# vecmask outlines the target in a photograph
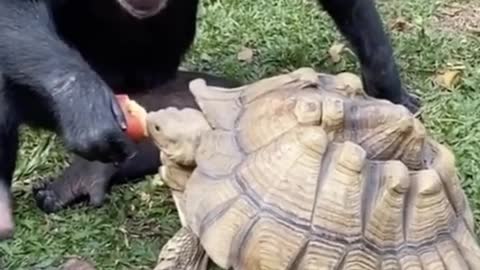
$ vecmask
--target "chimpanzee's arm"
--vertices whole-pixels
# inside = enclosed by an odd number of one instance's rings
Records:
[[[78,53],[60,40],[56,33],[49,11],[45,3],[31,3],[34,1],[22,1],[6,0],[0,5],[0,56],[3,72],[11,79],[31,87],[36,91],[41,91],[54,101],[63,90],[71,89],[71,85],[83,77],[92,76],[91,72]]]
[[[361,63],[363,79],[366,90],[370,95],[380,98],[387,99],[395,103],[403,104],[412,111],[417,111],[420,104],[417,99],[411,96],[403,89],[400,78],[393,55],[391,44],[383,28],[383,24],[372,0],[319,0],[319,1],[335,22],[339,29],[352,45]]]
[[[65,44],[56,34],[50,9],[44,1],[10,0],[3,0],[0,4],[0,68],[8,79],[20,85],[26,86],[47,100],[49,108],[55,111],[56,119],[52,119],[58,127],[68,146],[75,152],[88,159],[95,159],[105,161],[122,160],[128,155],[131,148],[131,143],[122,131],[125,121],[110,89],[88,65],[76,51]]]

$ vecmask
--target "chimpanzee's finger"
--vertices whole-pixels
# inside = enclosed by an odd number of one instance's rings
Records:
[[[114,114],[115,119],[120,126],[123,131],[126,131],[127,129],[127,123],[126,118],[121,108],[116,99],[112,97],[111,101],[111,105],[113,116]]]

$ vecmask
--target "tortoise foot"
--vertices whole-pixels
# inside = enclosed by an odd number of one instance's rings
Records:
[[[154,270],[207,270],[208,262],[208,257],[203,249],[197,236],[188,228],[182,227],[163,247],[158,258],[158,263]]]

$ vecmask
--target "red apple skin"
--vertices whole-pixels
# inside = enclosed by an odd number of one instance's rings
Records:
[[[120,95],[116,95],[117,100],[123,112],[126,119],[127,124],[127,128],[126,133],[129,138],[136,142],[139,142],[145,138],[145,132],[144,128],[142,124],[142,120],[133,114],[129,109],[129,103],[131,102],[130,98],[126,95],[122,94],[122,95],[118,94]]]
[[[136,142],[139,142],[144,139],[145,135],[144,136],[145,133],[142,126],[141,121],[137,118],[130,115],[127,115],[127,128],[126,133],[129,138]]]

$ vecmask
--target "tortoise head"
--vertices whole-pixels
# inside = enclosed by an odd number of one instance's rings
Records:
[[[181,109],[171,107],[153,112],[148,113],[146,122],[147,130],[149,136],[162,153],[168,160],[181,166],[195,166],[195,153],[199,143],[201,134],[205,131],[210,130],[210,127],[203,115],[200,111],[189,108]]]

